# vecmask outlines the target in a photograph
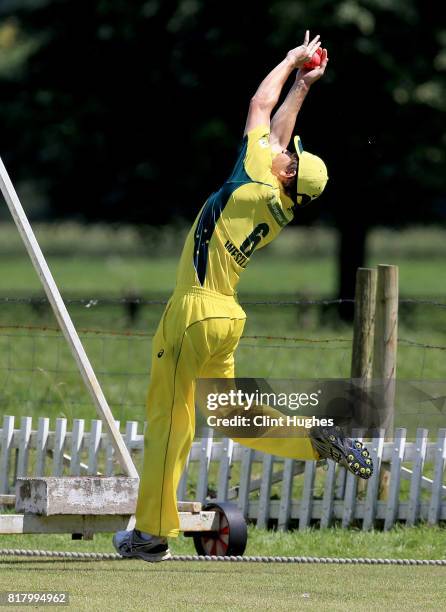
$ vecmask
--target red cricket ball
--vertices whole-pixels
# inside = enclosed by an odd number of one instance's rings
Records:
[[[303,65],[303,68],[308,69],[312,69],[319,66],[321,62],[322,51],[321,47],[320,49],[319,47],[310,60]]]

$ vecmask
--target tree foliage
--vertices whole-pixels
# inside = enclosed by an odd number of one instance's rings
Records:
[[[320,34],[331,55],[327,75],[312,90],[298,119],[297,129],[306,148],[321,155],[328,164],[330,179],[326,193],[319,203],[300,214],[296,222],[307,223],[322,217],[340,228],[360,260],[366,228],[376,223],[395,224],[443,219],[445,212],[445,109],[446,29],[441,24],[434,0],[312,0],[273,0],[209,2],[202,0],[161,1],[157,0],[3,0],[0,10],[0,70],[2,155],[12,165],[15,176],[34,181],[49,203],[48,215],[160,224],[179,217],[193,218],[205,199],[229,173],[242,132],[249,100],[263,76],[294,46],[302,41],[305,28]]]

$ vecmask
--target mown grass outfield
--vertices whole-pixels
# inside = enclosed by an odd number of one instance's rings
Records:
[[[153,565],[138,561],[80,561],[1,557],[0,590],[69,590],[72,608],[84,610],[103,610],[105,606],[112,610],[252,610],[345,610],[351,607],[362,611],[384,607],[388,610],[443,610],[446,588],[445,567],[372,566],[364,565],[243,564],[175,562]],[[302,533],[281,533],[250,529],[246,555],[408,558],[444,558],[444,532],[438,528],[419,527],[408,529],[396,528],[390,532],[361,532],[336,530],[312,530]],[[0,541],[3,548],[19,548],[111,552],[110,536],[101,534],[91,542],[71,541],[70,536],[3,536]],[[195,554],[189,539],[181,537],[171,542],[172,551],[177,554]]]
[[[1,590],[28,591],[69,591],[71,608],[79,610],[102,611],[106,608],[114,611],[143,610],[152,612],[158,610],[218,611],[267,610],[328,610],[338,612],[351,608],[362,611],[384,607],[387,611],[416,610],[444,610],[445,584],[443,567],[398,567],[313,565],[213,564],[174,562],[148,567],[141,562],[107,562],[89,561],[79,562],[41,561],[19,559],[13,562],[6,560],[0,576]],[[26,610],[29,606],[14,609]]]

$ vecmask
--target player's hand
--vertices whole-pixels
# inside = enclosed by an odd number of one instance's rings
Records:
[[[309,43],[309,31],[307,30],[305,34],[304,42],[302,45],[291,50],[287,54],[287,58],[291,63],[294,68],[301,68],[303,64],[309,61],[312,57],[316,51],[321,45],[321,42],[319,42],[320,36],[318,35]]]
[[[328,62],[328,53],[326,48],[322,49],[321,62],[319,66],[314,68],[307,69],[302,66],[298,71],[296,77],[296,81],[303,81],[308,87],[323,76]]]

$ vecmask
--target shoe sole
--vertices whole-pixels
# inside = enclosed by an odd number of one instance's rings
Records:
[[[373,475],[373,463],[367,464],[365,460],[370,459],[370,453],[359,440],[353,439],[352,441],[352,447],[346,451],[333,441],[326,440],[321,443],[315,439],[316,447],[319,447],[322,452],[329,453],[331,458],[356,476],[361,478],[367,480]],[[367,469],[367,468],[371,470],[370,474],[361,473],[361,469]]]
[[[342,464],[351,472],[355,475],[367,481],[373,475],[373,463],[367,464],[365,460],[370,459],[370,453],[359,440],[351,440],[355,448],[354,449],[350,449],[347,455],[342,451]],[[371,469],[370,474],[362,473],[360,469],[367,469]],[[355,454],[360,455],[355,457]]]
[[[167,560],[171,558],[171,554],[169,549],[168,549],[162,553],[156,553],[152,554],[148,553],[135,551],[134,553],[126,554],[119,550],[114,535],[112,541],[115,549],[121,557],[126,558],[137,558],[143,560],[147,562],[155,563]]]

